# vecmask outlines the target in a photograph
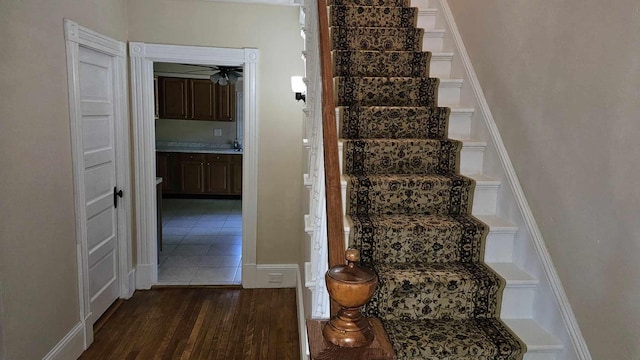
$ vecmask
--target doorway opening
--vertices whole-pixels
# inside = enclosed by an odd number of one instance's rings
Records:
[[[137,254],[136,288],[145,289],[157,284],[186,284],[240,283],[247,288],[255,287],[256,269],[257,186],[257,118],[256,77],[258,50],[134,43],[130,43],[132,102],[134,130],[134,154],[136,178]],[[198,66],[207,68],[230,67],[242,72],[242,80],[235,84],[241,91],[238,113],[242,121],[189,121],[203,124],[211,141],[200,140],[189,152],[176,152],[184,162],[179,165],[178,190],[186,194],[173,193],[162,201],[157,201],[156,152],[166,146],[194,145],[163,139],[165,128],[157,127],[154,85],[154,64]],[[227,268],[226,274],[200,273],[194,264],[205,265],[207,261],[219,268]],[[193,86],[209,87],[211,82],[207,81],[189,81],[180,85],[193,91]],[[187,92],[184,107],[193,112],[202,104],[185,104],[194,93]],[[156,217],[157,204],[164,210],[162,221]],[[218,139],[232,133],[234,142]],[[161,233],[164,240],[160,252],[157,235]],[[183,268],[162,272],[164,267]],[[221,176],[219,171],[228,171],[228,176]],[[239,172],[241,176],[231,177],[233,172]],[[233,149],[235,140],[240,151]],[[230,183],[234,179],[239,179],[237,184]],[[198,94],[199,102],[204,98]],[[237,265],[232,258],[238,259]]]
[[[237,285],[241,284],[242,228],[242,134],[243,108],[242,103],[243,83],[242,68],[218,65],[185,64],[154,62],[155,114],[155,134],[158,222],[158,285]]]

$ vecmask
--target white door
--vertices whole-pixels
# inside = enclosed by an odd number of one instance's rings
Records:
[[[86,325],[91,326],[119,296],[118,285],[118,262],[117,221],[115,201],[119,200],[114,193],[116,188],[115,123],[113,57],[81,46],[79,50],[79,94],[81,106],[80,118],[85,194],[86,245],[88,265],[88,286],[91,316]]]

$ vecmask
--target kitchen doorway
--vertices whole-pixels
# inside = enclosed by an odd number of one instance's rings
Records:
[[[241,281],[242,229],[242,132],[243,110],[242,102],[243,84],[242,67],[154,62],[156,174],[162,195],[156,198],[159,212],[158,243],[158,285],[239,285]]]
[[[240,232],[241,252],[240,265],[234,274],[234,282],[239,278],[243,287],[254,288],[256,281],[257,177],[257,113],[256,74],[258,59],[258,49],[236,49],[137,43],[129,43],[130,50],[132,85],[132,101],[134,133],[134,155],[136,176],[136,192],[137,237],[138,241],[136,283],[137,289],[144,289],[160,283],[158,276],[158,255],[156,208],[156,146],[154,116],[154,91],[153,64],[158,62],[196,65],[241,67],[244,79],[242,86],[244,95],[242,137],[242,199],[169,199],[176,200],[194,200],[202,212],[191,214],[192,220],[171,219],[167,222],[192,221],[184,224],[193,235],[188,241],[205,241],[204,237],[196,240],[198,223],[202,226],[205,215],[219,227],[217,237],[230,232]],[[235,238],[216,239],[210,238],[207,253],[192,256],[206,256],[216,240],[237,242],[237,233]],[[174,207],[174,212],[186,212],[179,201],[167,204]],[[194,159],[191,170],[204,166],[207,160]],[[174,261],[199,261],[186,258]],[[235,230],[229,230],[233,225],[241,225]],[[189,283],[196,284],[193,276]],[[224,259],[209,259],[216,262]],[[188,233],[179,241],[184,241]],[[227,217],[222,221],[221,216]]]

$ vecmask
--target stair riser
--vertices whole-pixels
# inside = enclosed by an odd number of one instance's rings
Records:
[[[488,263],[507,263],[512,262],[513,256],[513,249],[515,238],[515,232],[505,233],[507,232],[497,232],[489,230],[486,239],[484,261]],[[345,229],[345,242],[348,246],[351,229],[347,226]]]
[[[422,47],[423,51],[439,52],[443,50],[444,44],[444,40],[442,32],[436,32],[425,30],[422,41]]]
[[[497,186],[491,185],[487,186],[480,184],[476,184],[473,203],[472,212],[473,215],[495,215],[496,211],[497,193],[499,189],[499,185]],[[343,208],[343,213],[346,214],[347,195],[346,197],[347,189],[346,182],[343,182],[341,188],[341,193]]]
[[[535,286],[528,287],[514,286],[507,284],[503,293],[500,317],[505,319],[526,318],[531,318],[533,315],[533,303],[535,296]]]
[[[482,174],[482,170],[484,153],[486,146],[480,146],[476,145],[468,147],[463,145],[463,146],[460,152],[460,172],[464,175]],[[339,161],[341,174],[344,174],[344,169],[343,164],[344,160],[344,156],[342,143],[340,143],[338,148],[339,150]]]
[[[485,249],[484,261],[490,263],[490,262],[499,263],[510,263],[513,259],[513,252],[515,237],[515,232],[508,233],[504,232],[492,232],[491,229],[488,235],[487,234]]]
[[[384,8],[367,6],[363,7],[343,6],[330,6],[328,10],[329,22],[330,26],[357,27],[363,26],[372,27],[402,27],[404,28],[413,27],[417,24],[418,12],[417,8],[388,7]]]
[[[483,169],[483,163],[484,151],[486,147],[481,145],[467,146],[463,146],[460,155],[460,173],[464,175],[468,175],[481,174]]]
[[[412,7],[416,7],[422,9],[426,9],[430,7],[430,0],[410,0],[410,6]]]
[[[557,357],[558,353],[554,351],[552,352],[539,352],[534,350],[532,351],[530,350],[524,355],[523,360],[557,360]]]
[[[472,112],[462,112],[458,113],[453,108],[449,118],[448,137],[455,139],[469,139],[471,130],[471,122],[473,114]]]
[[[436,20],[436,15],[437,11],[434,9],[424,9],[426,10],[421,10],[418,14],[417,27],[425,29],[431,29],[435,28]]]
[[[460,105],[460,97],[461,93],[462,83],[458,82],[449,82],[441,79],[438,89],[438,106],[447,107],[454,107]]]
[[[432,54],[432,57],[430,63],[430,70],[429,74],[433,77],[444,78],[450,78],[451,72],[452,58],[448,56],[440,56],[436,54]]]
[[[496,211],[497,196],[499,188],[499,186],[491,185],[484,185],[480,183],[476,185],[473,202],[472,213],[474,215],[495,215]]]

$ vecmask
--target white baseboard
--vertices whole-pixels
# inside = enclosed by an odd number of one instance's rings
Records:
[[[84,326],[80,321],[48,354],[43,357],[43,360],[63,360],[76,359],[81,355],[84,350]]]
[[[245,288],[295,288],[297,285],[297,279],[299,268],[297,264],[242,264],[242,286]]]
[[[125,297],[127,299],[131,298],[136,289],[136,268],[134,268],[129,272],[128,277],[128,283],[129,287],[128,292]]]
[[[303,295],[304,285],[301,278],[300,268],[298,266],[296,277],[296,292],[298,315],[299,340],[300,348],[300,360],[309,360],[309,349],[307,332],[306,325],[306,319],[304,307],[304,299]]]
[[[157,265],[153,264],[154,265],[144,264],[138,264],[135,269],[135,285],[136,289],[150,289],[153,284],[152,277],[154,271],[157,271]]]

